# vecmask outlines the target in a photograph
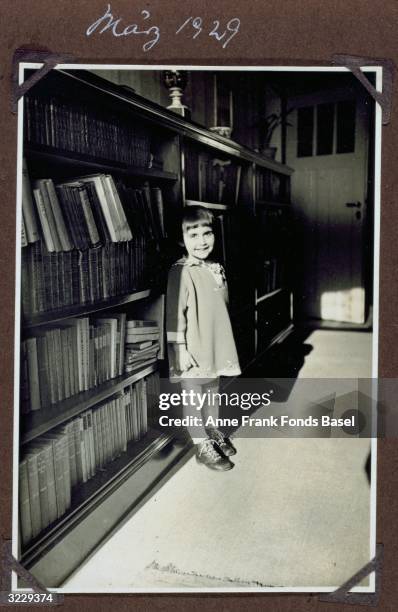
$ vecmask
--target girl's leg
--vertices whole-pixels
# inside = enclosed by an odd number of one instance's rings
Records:
[[[183,418],[192,416],[197,417],[202,417],[202,424],[197,426],[192,426],[190,425],[186,428],[194,444],[198,444],[204,441],[208,437],[204,425],[204,421],[202,412],[196,408],[199,405],[196,398],[203,393],[201,380],[189,379],[181,379],[181,389],[189,392],[193,391],[195,400],[187,406],[183,406]]]
[[[205,403],[202,409],[202,416],[203,422],[205,425],[209,417],[212,417],[214,424],[219,416],[219,404],[218,399],[214,396],[219,392],[220,382],[220,378],[216,378],[210,380],[202,385],[203,393],[209,394],[209,401]],[[217,425],[209,425],[206,427],[213,428]]]

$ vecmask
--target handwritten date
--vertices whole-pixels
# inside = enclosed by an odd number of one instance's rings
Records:
[[[142,23],[133,23],[126,25],[122,25],[123,17],[115,17],[111,10],[111,5],[108,3],[105,13],[91,24],[86,31],[86,36],[90,36],[95,33],[102,35],[108,30],[116,38],[129,36],[138,37],[145,40],[142,46],[144,52],[149,51],[158,44],[161,38],[161,26],[151,23],[152,15],[148,10],[141,10],[138,21]],[[193,40],[203,33],[216,40],[224,50],[231,41],[239,32],[241,23],[239,18],[235,17],[231,19],[222,26],[219,20],[212,21],[210,27],[204,24],[203,18],[199,16],[195,17],[191,16],[186,19],[175,31],[175,35],[179,34],[184,30],[192,35]]]
[[[239,18],[232,18],[227,23],[224,29],[220,28],[220,20],[215,20],[212,22],[213,26],[207,36],[214,37],[218,42],[222,43],[222,48],[226,48],[229,43],[232,39],[239,31],[241,22]],[[190,16],[177,30],[175,34],[179,34],[184,28],[191,26],[193,33],[192,38],[195,39],[201,34],[204,29],[203,21],[202,17],[194,17]]]

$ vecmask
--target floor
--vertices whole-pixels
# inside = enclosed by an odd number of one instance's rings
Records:
[[[273,437],[242,438],[237,431],[233,441],[239,453],[234,457],[235,469],[224,473],[215,473],[189,459],[151,499],[124,523],[121,527],[63,586],[66,592],[193,590],[221,591],[289,587],[338,587],[370,560],[370,490],[365,468],[370,446],[370,440],[351,436],[344,438],[284,438],[276,432]],[[290,340],[286,370],[289,376],[297,376],[300,384],[303,378],[349,378],[370,377],[371,349],[371,333],[321,330],[303,332]],[[280,365],[287,353],[284,348],[274,362]]]

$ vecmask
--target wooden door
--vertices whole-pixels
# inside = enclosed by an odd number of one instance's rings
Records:
[[[294,109],[288,116],[290,125],[287,132],[287,163],[295,169],[292,179],[292,200],[296,216],[296,230],[299,237],[296,276],[296,308],[300,316],[342,322],[365,323],[364,250],[364,229],[366,221],[367,169],[368,159],[368,111],[365,99],[349,91],[341,90],[297,98],[289,101],[289,107]]]

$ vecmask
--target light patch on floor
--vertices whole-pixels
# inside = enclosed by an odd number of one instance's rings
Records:
[[[299,378],[370,378],[372,374],[372,353],[371,334],[364,332],[341,331],[321,330],[314,331],[306,338],[305,343],[313,346],[313,350],[306,356],[304,366],[300,369]]]

